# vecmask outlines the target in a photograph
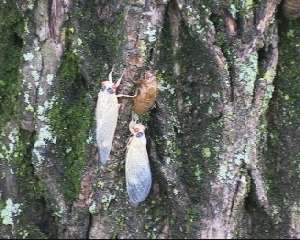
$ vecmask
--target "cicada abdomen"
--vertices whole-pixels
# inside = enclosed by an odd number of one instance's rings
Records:
[[[285,0],[283,4],[283,11],[285,16],[289,19],[295,19],[299,17],[300,17],[300,0]]]
[[[129,199],[129,202],[135,205],[145,200],[149,193],[151,188],[152,182],[151,172],[150,167],[148,156],[146,148],[146,139],[144,131],[145,127],[141,124],[136,124],[132,127],[131,131],[133,135],[127,147],[125,172],[126,178],[126,186]]]

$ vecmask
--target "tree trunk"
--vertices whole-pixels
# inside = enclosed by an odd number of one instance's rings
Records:
[[[296,5],[281,4],[279,0],[241,1],[171,0],[131,0],[127,1],[107,0],[35,0],[0,0],[0,48],[0,145],[0,237],[5,238],[273,238],[300,238],[300,156],[299,152],[300,128],[300,68],[300,18],[283,7]],[[128,126],[131,119],[132,98],[119,98],[120,110],[110,158],[106,166],[99,165],[95,134],[95,108],[101,81],[105,80],[114,65],[113,79],[117,79],[125,71],[118,93],[133,95],[140,79],[147,70],[154,70],[159,84],[159,94],[154,107],[138,119],[146,125],[147,147],[153,179],[152,189],[146,201],[136,206],[129,205],[125,184],[125,163],[126,145],[130,136]]]

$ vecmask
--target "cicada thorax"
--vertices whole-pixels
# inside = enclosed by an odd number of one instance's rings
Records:
[[[141,79],[138,84],[138,91],[137,95],[134,99],[133,111],[137,113],[138,114],[142,114],[146,112],[154,105],[158,92],[158,86],[155,74],[153,71],[146,71],[144,78]]]
[[[290,19],[295,19],[299,17],[300,17],[300,0],[285,0],[283,4],[283,11],[285,16]]]
[[[105,80],[106,81],[102,81],[101,84],[101,88],[100,92],[104,92],[102,93],[106,92],[108,94],[115,94],[116,92],[116,88],[115,84],[109,81]]]

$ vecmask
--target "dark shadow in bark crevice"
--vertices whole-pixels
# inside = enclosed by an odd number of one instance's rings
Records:
[[[279,230],[277,225],[271,217],[267,214],[265,209],[261,207],[256,195],[255,185],[253,179],[250,178],[250,187],[249,185],[250,190],[247,195],[244,201],[245,211],[243,218],[249,218],[247,221],[243,220],[241,222],[242,224],[247,222],[251,224],[247,225],[240,225],[238,229],[246,229],[246,236],[239,236],[237,237],[246,238],[261,239],[278,238],[279,236],[283,237],[285,236],[280,235]]]

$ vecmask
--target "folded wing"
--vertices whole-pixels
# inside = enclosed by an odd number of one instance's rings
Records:
[[[117,123],[118,117],[118,109],[119,111],[118,103],[116,95],[105,94],[100,92],[98,96],[97,106],[96,111],[96,123],[97,121],[96,134],[97,142],[99,157],[101,163],[105,165],[109,158],[112,146],[112,143]]]
[[[127,153],[126,158],[126,184],[129,200],[132,204],[136,205],[140,202],[145,200],[149,193],[151,188],[152,180],[149,162],[145,144],[141,143],[140,139],[134,138],[130,144],[129,144]]]

